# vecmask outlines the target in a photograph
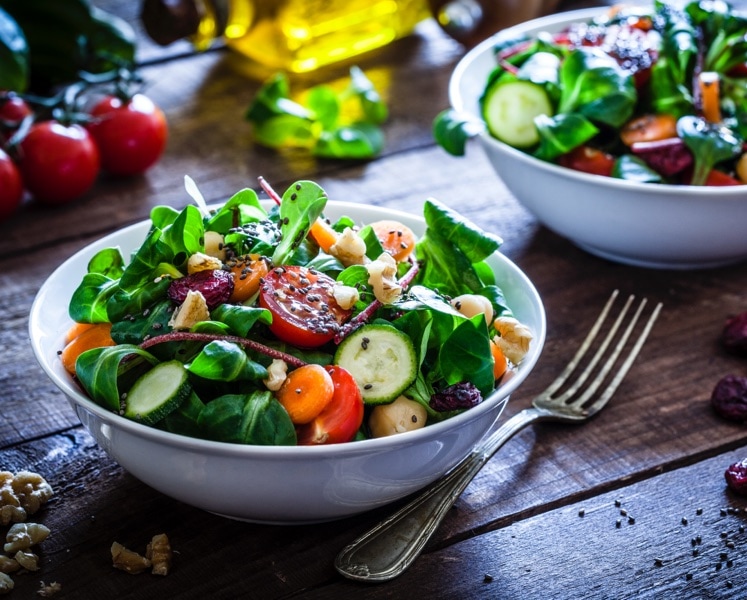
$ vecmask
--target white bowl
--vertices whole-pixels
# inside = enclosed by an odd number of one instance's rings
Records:
[[[88,261],[100,249],[119,246],[124,257],[141,245],[149,227],[146,221],[113,233],[81,250],[60,266],[41,287],[30,312],[30,338],[37,360],[54,383],[65,393],[84,426],[111,457],[138,479],[168,496],[216,514],[248,521],[286,524],[330,520],[360,513],[402,498],[436,480],[463,458],[498,418],[510,394],[519,386],[535,365],[544,343],[546,328],[544,308],[535,288],[522,271],[498,252],[489,259],[508,302],[518,319],[530,327],[534,335],[530,350],[513,377],[479,405],[451,419],[419,430],[390,437],[320,447],[267,447],[214,442],[175,435],[125,419],[91,402],[64,369],[58,355],[71,322],[67,312],[69,299],[86,271]],[[362,223],[385,218],[397,218],[421,234],[424,228],[423,219],[388,209],[345,203],[329,202],[325,214],[334,219],[345,214]]]
[[[478,136],[481,145],[495,170],[515,197],[546,227],[593,254],[618,262],[645,267],[681,269],[712,267],[744,260],[747,256],[747,186],[703,187],[638,183],[583,173],[542,161],[500,142],[485,131]],[[449,86],[449,99],[453,108],[480,120],[479,99],[483,92],[489,74],[495,66],[492,50],[496,42],[505,37],[523,33],[531,36],[542,31],[557,32],[574,22],[585,21],[603,13],[607,8],[595,8],[567,12],[538,19],[507,29],[486,40],[467,53],[454,69]]]

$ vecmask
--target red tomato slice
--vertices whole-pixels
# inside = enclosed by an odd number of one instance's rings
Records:
[[[354,438],[362,423],[364,415],[364,405],[359,388],[354,378],[347,370],[335,365],[324,367],[329,372],[334,384],[334,394],[332,399],[319,414],[309,423],[297,428],[298,445],[328,444],[349,442]]]
[[[330,341],[338,331],[341,324],[350,317],[351,311],[340,307],[331,294],[335,281],[323,273],[300,266],[284,266],[274,268],[263,278],[260,289],[259,305],[271,311],[273,319],[270,329],[279,339],[299,347],[311,348],[319,346]]]
[[[726,186],[743,185],[742,182],[727,174],[718,170],[714,169],[710,171],[705,183],[706,186]]]
[[[590,147],[582,145],[576,148],[569,153],[560,157],[559,164],[565,167],[586,173],[607,176],[611,176],[612,171],[615,159],[612,155]]]

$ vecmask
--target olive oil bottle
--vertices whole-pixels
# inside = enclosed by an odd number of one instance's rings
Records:
[[[412,32],[416,24],[431,15],[427,0],[177,0],[144,0],[142,7],[142,20],[148,34],[158,43],[165,45],[182,38],[188,38],[198,49],[205,49],[220,39],[239,54],[266,68],[297,73],[309,72],[326,65],[352,58],[385,45]]]

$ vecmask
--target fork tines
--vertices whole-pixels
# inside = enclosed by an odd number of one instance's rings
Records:
[[[598,390],[616,364],[635,328],[647,303],[645,297],[641,300],[617,342],[611,347],[635,299],[634,294],[628,297],[616,319],[611,324],[604,339],[600,342],[594,354],[584,369],[559,398],[551,398],[562,386],[567,384],[570,377],[580,366],[581,361],[592,347],[606,322],[612,307],[619,294],[619,290],[615,290],[610,297],[589,333],[576,353],[560,375],[543,393],[544,398],[554,402],[561,401],[579,407],[584,406]],[[630,350],[606,386],[590,406],[585,406],[586,417],[601,409],[613,394],[637,357],[659,314],[663,304],[658,303],[635,340]],[[609,354],[593,380],[585,386],[588,379],[609,349]],[[575,395],[585,385],[580,398]]]

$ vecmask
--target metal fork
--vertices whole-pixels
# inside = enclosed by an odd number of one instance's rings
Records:
[[[614,375],[604,387],[600,388],[619,358],[642,313],[647,301],[643,299],[616,344],[592,381],[587,381],[614,341],[635,297],[631,295],[588,364],[575,380],[569,383],[569,379],[591,347],[602,327],[618,294],[615,290],[577,352],[555,381],[532,401],[532,406],[524,409],[515,415],[473,449],[471,453],[449,473],[395,513],[344,548],[336,557],[335,568],[347,578],[360,581],[379,582],[391,580],[403,573],[416,559],[455,501],[486,462],[515,434],[533,422],[547,420],[582,424],[605,406],[625,376],[641,349],[662,307],[661,303],[657,304],[632,347]],[[555,395],[563,386],[568,386],[561,394]]]

